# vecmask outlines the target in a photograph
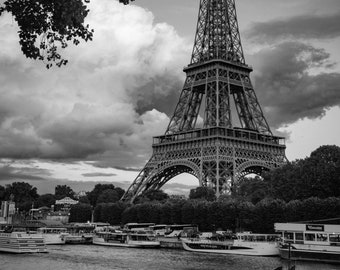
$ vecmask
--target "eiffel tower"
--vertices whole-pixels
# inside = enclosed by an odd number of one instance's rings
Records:
[[[234,0],[200,0],[197,28],[193,50],[190,64],[184,68],[186,79],[177,106],[164,135],[153,138],[153,153],[150,159],[123,196],[121,200],[133,202],[137,196],[148,190],[158,190],[172,178],[183,173],[187,173],[197,177],[200,186],[205,186],[213,188],[217,196],[231,193],[235,184],[244,176],[252,173],[260,175],[265,171],[281,166],[286,162],[284,138],[273,135],[262,111],[250,79],[251,67],[246,64],[241,43]]]

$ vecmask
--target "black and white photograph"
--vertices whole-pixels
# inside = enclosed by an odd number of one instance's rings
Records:
[[[340,0],[23,0],[0,0],[0,269],[15,270],[256,270],[340,270]]]

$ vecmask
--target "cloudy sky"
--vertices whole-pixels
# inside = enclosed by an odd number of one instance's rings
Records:
[[[92,0],[87,21],[95,31],[93,41],[70,47],[61,53],[69,60],[68,66],[46,70],[44,63],[25,59],[18,44],[17,27],[10,14],[3,14],[0,19],[0,186],[16,181],[25,181],[37,187],[40,194],[54,192],[54,187],[59,184],[68,184],[77,191],[91,190],[97,181],[109,182],[126,189],[150,157],[152,137],[164,133],[179,96],[185,77],[182,70],[190,61],[197,19],[199,0],[136,0],[133,5],[125,6],[113,0]],[[340,145],[340,50],[340,0],[256,0],[236,0],[239,24],[246,62],[254,68],[252,78],[259,101],[274,134],[286,136],[286,153],[289,160],[304,158],[321,145],[333,144]],[[180,176],[166,184],[166,192],[180,193],[194,187],[199,182],[188,176]]]

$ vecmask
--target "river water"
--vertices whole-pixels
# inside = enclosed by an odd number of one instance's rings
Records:
[[[141,249],[127,248],[109,247],[93,245],[52,245],[48,247],[49,253],[35,254],[0,254],[0,269],[3,270],[201,270],[254,270],[272,270],[283,265],[283,269],[288,269],[287,262],[277,257],[255,257],[235,255],[226,255],[195,253],[180,250],[160,249]],[[335,265],[316,263],[296,262],[296,270],[340,270],[340,265]]]

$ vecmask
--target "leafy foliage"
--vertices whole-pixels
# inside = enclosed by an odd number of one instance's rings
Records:
[[[19,35],[21,48],[24,55],[29,58],[41,60],[45,62],[48,69],[55,63],[58,67],[67,64],[68,60],[62,58],[58,50],[66,48],[70,42],[76,45],[80,44],[80,39],[87,41],[92,39],[94,31],[89,29],[89,25],[84,25],[84,21],[89,11],[82,0],[6,0],[0,8],[0,15],[6,11],[11,13],[18,25],[19,29],[18,33]],[[90,2],[85,0],[86,3]]]
[[[50,207],[55,204],[55,202],[56,200],[54,195],[52,194],[44,194],[40,196],[39,197],[35,203],[35,207],[39,208],[40,207],[47,206],[45,207]]]
[[[87,196],[91,204],[94,208],[97,204],[97,203],[110,202],[115,202],[119,200],[123,195],[125,191],[122,189],[118,187],[116,187],[112,184],[96,184],[94,188],[91,192],[87,193]],[[110,191],[106,192],[102,196],[102,193],[106,190],[112,190]]]
[[[260,201],[267,196],[268,192],[266,183],[258,176],[254,177],[256,178],[248,178],[246,177],[242,179],[241,180],[237,185],[236,190],[237,196],[238,198],[242,198],[255,204]]]
[[[0,16],[5,12],[11,13],[17,23],[19,28],[18,32],[22,51],[25,56],[36,60],[41,60],[45,62],[48,69],[54,64],[59,67],[67,64],[68,60],[63,58],[58,51],[67,47],[70,42],[77,46],[81,39],[85,41],[92,40],[94,30],[89,28],[89,24],[85,25],[85,19],[89,12],[86,5],[91,0],[5,0],[2,6],[0,6]],[[118,1],[126,5],[135,0],[120,0]]]
[[[172,202],[169,200],[163,204],[158,202],[154,203],[149,202],[140,204],[128,205],[121,202],[96,205],[95,214],[95,221],[108,222],[114,225],[125,224],[130,222],[166,224],[194,224],[198,225],[200,231],[211,231],[215,229],[237,231],[241,230],[267,233],[274,232],[274,223],[279,222],[294,222],[332,218],[339,217],[340,209],[340,198],[332,198],[323,199],[313,198],[300,201],[294,201],[287,203],[282,200],[274,199],[266,199],[259,202],[255,205],[249,202],[235,200],[210,202],[203,200],[189,200],[178,202]]]
[[[169,198],[169,195],[167,194],[162,190],[148,190],[136,198],[135,202],[136,204],[145,202],[156,201],[163,201]]]
[[[189,198],[192,199],[204,199],[209,201],[213,201],[216,199],[215,192],[213,189],[206,187],[198,187],[195,189],[190,190]]]
[[[72,189],[72,188],[66,185],[57,185],[55,188],[55,196],[57,200],[63,199],[63,198],[67,197],[74,198],[75,193]]]
[[[264,175],[264,182],[266,183],[269,197],[281,199],[287,202],[293,200],[303,200],[312,197],[326,198],[331,197],[340,197],[340,147],[327,145],[328,146],[322,146],[312,152],[311,156],[305,159],[295,161],[275,170],[269,172]]]
[[[20,209],[18,210],[23,210],[27,211],[31,208],[33,203],[39,196],[37,193],[37,188],[30,185],[30,184],[23,182],[15,182],[10,185],[6,185],[5,193],[5,197],[8,201],[12,196],[15,203],[16,203],[16,207]]]
[[[90,205],[89,204],[85,204],[80,203],[73,205],[72,204],[70,211],[69,223],[70,222],[86,222],[91,220],[92,213],[92,209]]]
[[[106,189],[98,196],[97,203],[113,203],[118,201],[119,199],[118,193],[113,189]]]
[[[87,196],[81,196],[79,199],[79,203],[88,204],[90,204],[90,202]]]

